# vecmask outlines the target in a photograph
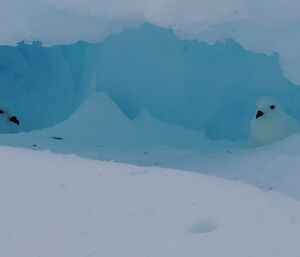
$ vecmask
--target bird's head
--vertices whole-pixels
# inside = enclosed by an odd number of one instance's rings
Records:
[[[258,99],[256,103],[256,108],[255,119],[258,120],[262,120],[266,118],[269,118],[274,117],[280,113],[282,112],[282,110],[281,106],[278,101],[271,97],[262,97]]]

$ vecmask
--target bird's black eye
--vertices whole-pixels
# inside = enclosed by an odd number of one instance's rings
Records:
[[[275,105],[271,105],[270,108],[270,109],[274,110],[275,109]]]

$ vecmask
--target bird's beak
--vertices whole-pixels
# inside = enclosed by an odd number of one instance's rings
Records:
[[[15,117],[17,116],[11,116],[13,117],[9,118],[9,122],[10,121],[18,125],[18,127],[20,123],[19,120]]]
[[[257,111],[256,115],[256,119],[257,119],[265,114],[263,112],[259,110],[260,111]]]

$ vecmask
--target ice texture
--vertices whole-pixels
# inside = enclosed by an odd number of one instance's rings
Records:
[[[94,46],[82,43],[66,46],[57,46],[49,48],[42,47],[40,43],[36,42],[31,45],[20,43],[15,47],[5,46],[0,46],[0,90],[1,108],[5,108],[18,117],[21,123],[20,130],[26,131],[40,128],[50,126],[64,120],[74,112],[80,103],[84,100],[85,92],[87,88],[86,84],[91,79],[94,66],[93,60],[90,56]]]
[[[278,55],[257,54],[247,50],[233,40],[228,40],[210,45],[202,42],[178,39],[172,30],[160,28],[147,23],[139,28],[126,30],[120,33],[112,35],[102,42],[96,44],[80,42],[74,44],[45,47],[37,42],[32,44],[20,43],[16,46],[0,46],[0,90],[1,104],[18,116],[21,122],[20,131],[27,131],[52,126],[64,120],[72,114],[84,100],[91,91],[105,92],[129,119],[134,119],[141,112],[147,111],[155,118],[162,122],[205,133],[211,139],[247,140],[250,121],[254,111],[256,99],[264,95],[270,95],[279,100],[288,113],[300,120],[299,107],[300,88],[284,77],[280,68]]]

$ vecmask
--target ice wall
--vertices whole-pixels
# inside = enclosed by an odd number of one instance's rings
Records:
[[[101,43],[93,44],[81,42],[72,45],[44,47],[38,42],[31,45],[21,43],[16,46],[0,46],[0,91],[1,105],[7,106],[20,117],[22,124],[21,130],[31,130],[50,126],[62,121],[71,115],[91,90],[106,92],[127,116],[133,120],[140,111],[147,110],[156,118],[163,122],[178,125],[184,128],[205,132],[212,139],[247,140],[249,123],[253,112],[256,99],[263,95],[272,95],[280,100],[289,113],[300,119],[299,108],[300,89],[283,76],[278,55],[257,54],[246,50],[232,39],[210,45],[202,42],[178,39],[173,31],[146,24],[139,28],[129,29],[109,37]]]
[[[86,95],[89,83],[92,78],[92,74],[94,70],[94,59],[93,50],[96,46],[83,43],[66,46],[57,46],[49,48],[42,47],[40,43],[34,43],[31,45],[20,43],[15,47],[0,46],[0,107],[7,109],[13,114],[18,116],[21,122],[20,130],[25,131],[47,127],[62,121],[72,114],[83,100]]]
[[[209,137],[215,139],[246,139],[249,125],[256,99],[263,95],[272,95],[282,101],[287,110],[300,119],[298,112],[300,106],[299,99],[300,89],[283,77],[278,61],[278,55],[255,54],[244,49],[232,40],[216,43],[212,45],[195,41],[178,40],[172,31],[146,24],[139,29],[131,29],[109,38],[100,45],[99,69],[97,75],[98,87],[109,94],[129,117],[133,117],[142,109],[147,109],[158,119],[171,123],[184,126],[189,129],[204,130]]]

